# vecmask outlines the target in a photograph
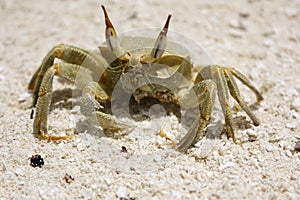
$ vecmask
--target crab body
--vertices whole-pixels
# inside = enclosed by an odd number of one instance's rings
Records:
[[[169,15],[165,24],[151,48],[142,46],[147,38],[127,37],[118,37],[103,5],[102,7],[106,25],[106,43],[96,51],[89,51],[73,46],[62,44],[58,45],[48,52],[42,63],[31,79],[28,88],[33,94],[33,105],[36,109],[33,129],[39,138],[53,140],[67,139],[74,136],[61,136],[49,135],[47,131],[47,123],[52,91],[53,76],[59,76],[72,82],[82,89],[81,108],[82,113],[88,117],[94,116],[102,128],[114,131],[126,129],[131,125],[126,124],[110,113],[104,112],[102,108],[105,102],[112,102],[118,99],[125,100],[132,96],[137,103],[146,98],[152,98],[163,104],[173,104],[188,109],[199,108],[199,114],[187,133],[179,142],[177,146],[179,151],[184,151],[193,145],[203,136],[205,128],[210,121],[214,100],[217,95],[225,117],[225,126],[228,136],[235,140],[232,125],[232,115],[229,100],[230,94],[253,121],[254,125],[259,125],[259,121],[244,101],[241,96],[234,78],[238,79],[255,93],[258,102],[263,99],[262,95],[245,76],[234,68],[213,65],[197,68],[193,65],[189,55],[181,55],[167,49],[167,34],[171,15]],[[123,44],[129,42],[139,47],[133,47]],[[53,62],[57,58],[63,61],[58,63]]]

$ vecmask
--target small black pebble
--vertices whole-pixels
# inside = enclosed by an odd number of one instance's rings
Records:
[[[34,156],[30,157],[30,165],[33,167],[40,167],[40,168],[44,165],[44,161],[42,157],[40,156],[42,155],[35,154],[37,155],[32,155]]]
[[[294,146],[295,151],[300,152],[300,141],[298,141],[297,143],[296,141],[295,148]]]
[[[124,146],[121,147],[121,152],[127,152],[127,148]]]

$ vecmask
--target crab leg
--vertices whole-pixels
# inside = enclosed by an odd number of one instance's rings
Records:
[[[257,102],[261,102],[263,99],[262,95],[261,94],[255,86],[251,83],[249,79],[242,74],[242,73],[237,70],[233,68],[230,68],[230,72],[245,85],[254,92],[257,98]]]
[[[225,70],[227,79],[227,84],[228,84],[231,95],[237,102],[248,115],[251,119],[256,127],[257,126],[260,124],[260,120],[257,118],[244,101],[241,96],[237,85],[232,75],[229,70]]]
[[[88,68],[92,71],[97,72],[93,74],[101,74],[103,69],[98,67],[103,65],[103,60],[101,60],[92,52],[76,47],[68,45],[62,44],[56,46],[51,50],[50,50],[42,62],[42,63],[31,79],[29,84],[28,86],[28,90],[33,93],[33,106],[35,106],[38,98],[38,95],[42,81],[47,70],[53,65],[54,61],[55,58],[60,59],[66,62],[66,63],[70,63],[84,66],[84,67]]]
[[[229,90],[226,78],[224,74],[224,70],[221,67],[217,66],[213,66],[211,70],[212,70],[212,76],[215,81],[217,85],[218,90],[218,96],[225,118],[225,124],[228,137],[231,137],[235,143],[234,129],[233,131],[232,120],[232,113],[229,100]]]
[[[186,151],[190,146],[198,142],[201,137],[203,136],[205,127],[206,127],[211,117],[212,109],[214,101],[216,94],[216,84],[211,80],[205,80],[203,81],[198,83],[194,86],[194,90],[197,96],[199,104],[200,115],[197,120],[193,123],[187,134],[180,140],[177,146],[177,149],[182,152]]]
[[[58,140],[71,138],[73,136],[56,136],[48,135],[47,130],[47,123],[52,94],[53,86],[53,79],[56,75],[64,78],[69,80],[69,81],[73,82],[77,81],[78,77],[78,71],[86,71],[81,74],[80,80],[92,80],[92,77],[90,75],[89,70],[78,65],[67,63],[57,63],[48,68],[46,72],[43,77],[41,84],[39,88],[37,101],[36,106],[36,112],[34,122],[33,131],[39,138],[51,140]]]
[[[85,116],[89,116],[96,110],[103,108],[100,104],[99,102],[103,102],[103,103],[109,100],[110,100],[110,98],[105,91],[101,88],[97,82],[88,82],[90,83],[86,86],[84,88],[82,92],[81,105],[81,111]]]
[[[82,98],[82,103],[81,110],[83,114],[94,119],[96,119],[96,124],[101,126],[102,128],[114,131],[119,130],[126,129],[132,126],[130,126],[130,125],[117,119],[115,116],[101,112],[99,109],[101,106],[98,102],[110,100],[110,98],[105,92],[99,85],[99,84],[95,82],[91,82],[89,85],[84,88]],[[92,118],[95,117],[97,118]]]

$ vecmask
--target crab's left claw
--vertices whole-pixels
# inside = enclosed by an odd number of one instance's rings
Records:
[[[171,17],[169,14],[166,22],[163,28],[159,34],[156,40],[156,42],[150,54],[150,57],[156,59],[161,57],[165,50],[167,45],[167,34],[170,21]]]
[[[105,31],[106,41],[108,47],[110,51],[114,53],[117,57],[119,57],[124,54],[124,51],[120,44],[120,43],[117,36],[116,32],[112,23],[109,18],[106,10],[104,6],[102,5],[101,5],[104,15],[105,19],[106,27]]]

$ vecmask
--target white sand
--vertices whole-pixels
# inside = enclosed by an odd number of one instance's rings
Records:
[[[113,199],[122,197],[138,199],[232,199],[300,199],[300,153],[294,151],[295,144],[300,138],[300,50],[300,2],[279,0],[266,2],[257,0],[237,1],[227,4],[222,1],[213,1],[209,3],[190,1],[122,1],[72,0],[60,1],[40,1],[36,0],[26,1],[1,0],[0,5],[1,32],[0,55],[0,185],[0,199]],[[168,13],[173,14],[170,28],[187,36],[207,50],[214,62],[223,65],[235,66],[252,80],[263,93],[265,99],[254,113],[263,121],[259,127],[236,128],[237,139],[244,144],[234,144],[225,138],[216,141],[216,145],[206,160],[199,160],[199,145],[192,149],[186,154],[179,154],[171,148],[171,144],[158,136],[153,126],[165,118],[138,123],[138,127],[130,134],[119,139],[96,135],[89,131],[85,133],[81,131],[74,141],[64,141],[57,144],[39,140],[32,133],[33,121],[30,117],[31,110],[27,107],[31,99],[25,95],[28,82],[46,54],[53,46],[62,42],[89,49],[93,49],[104,40],[104,24],[100,3],[106,5],[113,23],[119,32],[148,27],[161,27]],[[70,112],[64,100],[55,104],[50,116],[50,123],[53,133],[64,132],[70,125]],[[30,167],[28,157],[39,153],[44,158],[45,164],[42,168]],[[178,132],[181,128],[176,119],[171,116],[167,129],[171,132]],[[241,86],[241,91],[247,102],[254,102],[256,97],[248,90]],[[69,86],[55,81],[55,89],[63,89]],[[64,178],[67,173],[75,179],[68,184]],[[120,153],[121,146],[127,146],[128,153]],[[248,141],[249,137],[254,138],[254,142]],[[242,111],[239,116],[247,116]]]

